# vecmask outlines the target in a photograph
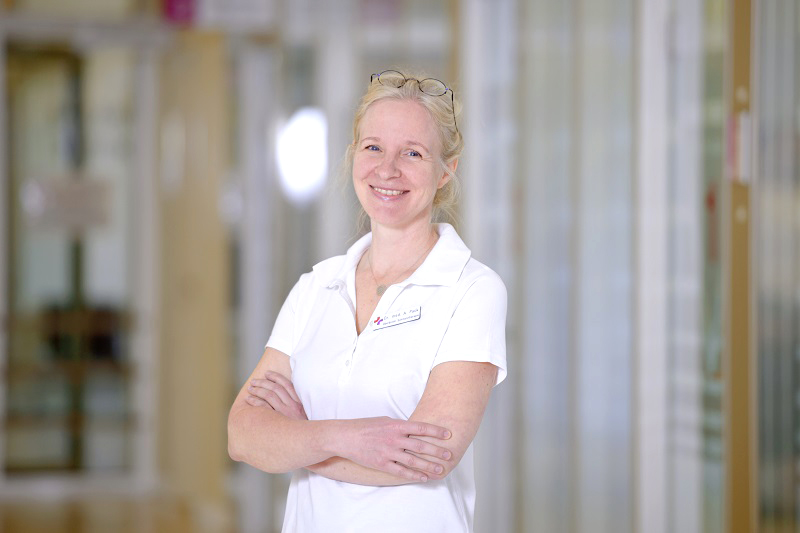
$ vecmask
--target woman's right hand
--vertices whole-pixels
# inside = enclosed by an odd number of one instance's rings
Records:
[[[262,379],[252,379],[248,388],[248,396],[245,401],[250,405],[256,407],[264,407],[268,406],[287,417],[297,420],[308,420],[307,416],[299,396],[295,390],[292,381],[278,372],[267,371]]]
[[[378,417],[342,421],[343,431],[339,434],[338,455],[369,468],[379,470],[408,480],[424,482],[431,477],[438,478],[444,471],[443,465],[423,458],[425,456],[446,461],[452,458],[451,450],[414,437],[425,436],[441,440],[448,440],[452,434],[445,428],[422,422],[393,419],[388,417]]]

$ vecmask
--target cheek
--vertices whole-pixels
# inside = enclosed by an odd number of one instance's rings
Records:
[[[356,156],[353,161],[353,165],[352,169],[353,179],[356,180],[363,177],[370,169],[369,161],[363,157]]]

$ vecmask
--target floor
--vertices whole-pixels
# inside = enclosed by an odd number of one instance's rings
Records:
[[[210,529],[193,526],[188,507],[174,501],[163,500],[134,501],[93,499],[89,501],[69,502],[3,503],[0,507],[0,533],[189,533],[210,531]],[[215,529],[213,533],[232,533],[232,531]]]

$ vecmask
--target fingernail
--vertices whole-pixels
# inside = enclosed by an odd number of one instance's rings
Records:
[[[427,482],[428,479],[427,476],[422,476],[421,479],[422,482]]]
[[[445,439],[449,439],[451,437],[451,433],[449,431],[445,431],[445,435],[444,437]]]
[[[435,468],[435,472],[438,474],[442,473],[443,469],[441,466],[436,466]]]
[[[443,457],[445,460],[449,460],[451,456],[451,453],[449,451],[445,451],[447,452],[444,452]]]

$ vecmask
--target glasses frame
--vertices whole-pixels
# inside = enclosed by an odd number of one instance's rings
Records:
[[[412,80],[417,82],[417,87],[420,92],[432,96],[442,96],[449,92],[451,96],[451,109],[457,133],[460,135],[455,115],[454,104],[454,91],[441,80],[434,78],[426,78],[421,80],[407,77],[402,73],[398,71],[389,69],[376,74],[372,73],[370,79],[370,85],[376,80],[382,85],[397,88],[404,86],[407,82]],[[436,93],[430,92],[423,89],[423,84],[427,81],[431,81],[439,83],[444,88],[442,92]],[[399,85],[382,82],[380,77],[387,74],[395,74],[400,76],[404,81]]]

